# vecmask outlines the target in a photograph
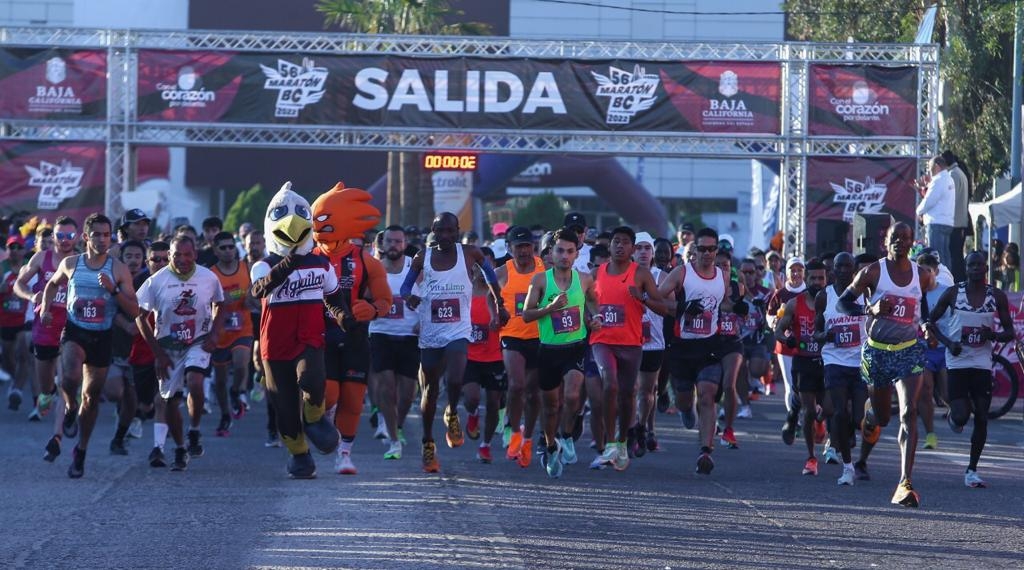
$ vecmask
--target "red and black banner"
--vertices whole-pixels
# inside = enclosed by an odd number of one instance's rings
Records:
[[[6,141],[0,143],[0,213],[6,215],[20,211],[27,211],[53,222],[58,216],[65,215],[71,216],[80,224],[91,213],[104,211],[105,193],[105,146],[101,143],[27,143]]]
[[[813,136],[852,135],[866,137],[876,136],[915,137],[918,131],[918,70],[914,67],[893,67],[862,65],[830,65],[816,64],[809,67],[809,118],[808,133]]]
[[[751,133],[778,134],[780,130],[781,70],[779,63],[662,62],[542,60],[496,60],[470,57],[436,58],[350,55],[342,56],[166,51],[143,50],[139,55],[139,119],[147,121],[215,122],[255,124],[308,124],[342,126],[465,129]]]
[[[46,119],[61,120],[72,119],[105,120],[107,111],[107,65],[106,52],[101,50],[50,49],[29,48],[0,48],[0,118],[11,119]]]

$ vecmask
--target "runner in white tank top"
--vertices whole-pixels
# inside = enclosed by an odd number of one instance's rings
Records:
[[[444,348],[453,341],[464,339],[468,342],[471,336],[470,307],[472,292],[472,281],[466,269],[463,247],[455,247],[457,254],[457,261],[451,269],[441,271],[432,268],[433,249],[427,249],[424,260],[423,279],[420,284],[423,299],[418,308],[421,324],[419,339],[420,349],[429,349]]]

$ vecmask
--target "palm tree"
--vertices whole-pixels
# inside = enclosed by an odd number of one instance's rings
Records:
[[[325,27],[336,26],[355,33],[415,35],[484,35],[490,32],[488,25],[478,22],[451,22],[464,15],[461,10],[453,9],[448,0],[319,0],[315,9],[325,16]],[[420,184],[423,179],[418,153],[406,152],[388,152],[388,178],[386,224],[415,223],[421,226],[428,224],[433,215],[433,189],[431,184]]]

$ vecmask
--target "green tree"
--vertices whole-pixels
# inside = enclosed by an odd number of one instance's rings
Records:
[[[251,222],[257,229],[262,229],[263,223],[270,200],[272,196],[264,192],[259,183],[240,193],[225,215],[224,228],[237,228],[244,222]]]
[[[970,174],[975,199],[980,199],[990,191],[993,181],[1008,168],[1011,117],[1014,3],[1004,0],[946,0],[940,4],[934,40],[944,47],[940,58],[940,75],[944,85],[944,99],[941,103],[940,132],[941,148],[954,150]],[[913,40],[920,19],[931,0],[892,0],[885,4],[873,0],[787,0],[782,4],[787,13],[787,38],[805,41],[845,41],[850,37],[863,42],[909,42]]]
[[[451,7],[449,0],[319,0],[315,9],[324,15],[325,27],[338,26],[347,31],[374,34],[431,35],[484,35],[491,31],[485,23],[459,21],[465,13]],[[433,188],[422,174],[419,154],[410,152],[388,152],[388,180],[386,224],[400,223],[427,226],[433,217]]]
[[[563,204],[560,198],[549,192],[533,195],[524,206],[515,212],[513,219],[513,224],[528,227],[536,224],[546,228],[557,228],[561,226],[565,215]]]

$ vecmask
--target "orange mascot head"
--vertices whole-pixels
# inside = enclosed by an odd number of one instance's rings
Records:
[[[381,216],[380,211],[370,203],[371,195],[365,190],[354,188],[346,188],[342,182],[338,182],[335,186],[317,198],[312,205],[313,231],[314,239],[324,253],[329,255],[344,254],[350,249],[350,239],[363,238],[365,232],[377,226]]]

